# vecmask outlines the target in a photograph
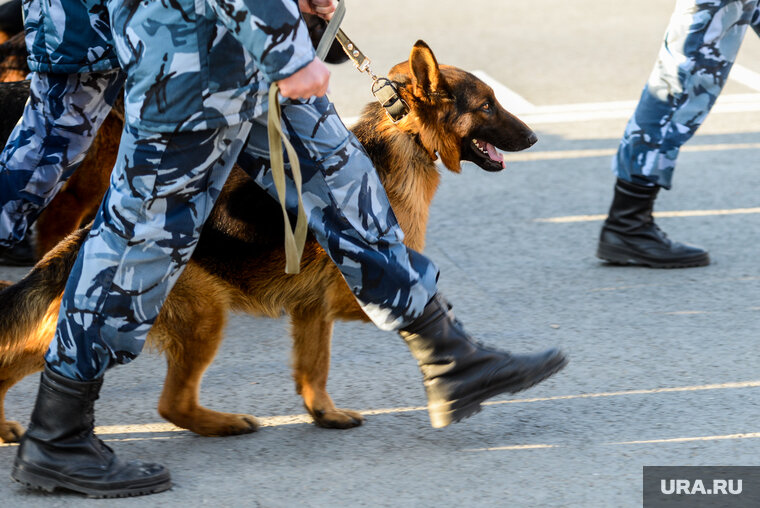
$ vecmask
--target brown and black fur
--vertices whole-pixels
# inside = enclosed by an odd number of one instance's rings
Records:
[[[322,427],[347,428],[362,424],[363,418],[358,412],[337,408],[326,391],[333,321],[338,320],[367,320],[335,266],[312,237],[307,240],[299,275],[286,275],[280,209],[241,169],[234,169],[202,233],[198,248],[167,300],[148,339],[167,356],[168,370],[157,410],[170,422],[203,435],[220,436],[254,432],[258,425],[252,415],[215,412],[198,404],[201,378],[221,343],[227,313],[234,311],[278,317],[283,311],[291,317],[293,344],[293,375],[297,390],[314,421]],[[370,104],[353,130],[374,162],[410,248],[423,250],[429,208],[439,182],[438,156],[449,170],[459,173],[461,160],[473,160],[485,170],[498,170],[472,147],[472,138],[482,139],[504,150],[521,150],[536,141],[532,131],[498,104],[491,89],[474,76],[459,69],[438,64],[427,45],[419,40],[412,50],[410,60],[394,67],[388,77],[396,82],[410,107],[409,116],[394,125],[378,104]],[[0,438],[7,441],[17,439],[23,431],[17,423],[4,420],[2,403],[7,389],[24,376],[43,368],[43,356],[53,333],[61,294],[78,249],[86,235],[86,229],[73,233],[46,255],[24,279],[0,292]]]
[[[13,36],[23,31],[23,23],[22,4],[21,0],[9,0],[0,4],[0,43],[4,42]]]
[[[0,43],[0,82],[8,82],[24,80],[28,73],[27,54],[23,32],[15,35]]]

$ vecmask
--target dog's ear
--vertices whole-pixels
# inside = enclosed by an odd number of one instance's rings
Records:
[[[444,81],[442,76],[436,59],[432,51],[424,41],[418,40],[412,49],[409,61],[409,65],[412,77],[413,93],[418,97],[425,98],[440,91],[444,85]]]

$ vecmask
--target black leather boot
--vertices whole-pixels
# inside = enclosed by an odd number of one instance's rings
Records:
[[[639,185],[618,179],[615,186],[614,197],[608,216],[602,228],[596,256],[613,264],[634,264],[657,268],[678,268],[704,266],[709,264],[709,254],[701,248],[672,241],[667,236],[654,222],[652,215],[653,207],[659,188]]]
[[[440,295],[436,295],[426,306],[422,315],[400,331],[419,365],[427,395],[429,416],[433,427],[440,428],[472,415],[481,409],[480,402],[502,393],[515,393],[528,388],[546,379],[563,368],[567,363],[567,359],[560,351],[553,349],[534,355],[516,355],[486,347],[471,338],[450,310],[450,306]]]
[[[61,488],[78,492],[97,498],[136,496],[164,491],[171,487],[169,472],[161,465],[135,461],[125,462],[118,459],[110,448],[94,435],[94,403],[98,396],[103,379],[86,382],[74,381],[59,375],[46,368],[42,375],[38,396],[29,427],[21,442],[11,475],[13,479],[29,487],[49,491]]]
[[[13,247],[4,247],[0,246],[0,265],[11,266],[33,266],[37,260],[32,244],[27,237],[26,237]]]

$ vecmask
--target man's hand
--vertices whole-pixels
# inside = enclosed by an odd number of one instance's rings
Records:
[[[281,80],[277,81],[281,95],[287,98],[294,99],[305,99],[315,96],[321,97],[327,93],[329,82],[330,72],[324,63],[316,57],[309,64],[290,76]]]
[[[326,20],[330,20],[336,8],[335,1],[333,0],[299,0],[299,7],[302,12],[310,14],[314,14]]]

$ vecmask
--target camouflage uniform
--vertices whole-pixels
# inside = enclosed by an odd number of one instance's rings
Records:
[[[270,82],[287,77],[312,61],[314,53],[295,1],[262,2],[240,0],[222,4],[214,0],[135,3],[113,0],[110,5],[115,45],[122,66],[127,73],[125,108],[127,121],[110,187],[72,272],[63,297],[56,336],[46,356],[49,367],[63,376],[83,380],[98,378],[113,363],[126,363],[138,355],[163,303],[191,255],[203,225],[235,159],[242,150],[241,163],[261,186],[274,195],[266,141],[266,93]],[[332,105],[325,98],[283,103],[283,117],[301,161],[304,180],[303,195],[312,231],[334,260],[370,318],[382,329],[398,329],[418,316],[436,291],[437,269],[428,259],[402,245],[403,237],[372,164],[361,146],[340,121]]]
[[[31,225],[54,197],[85,156],[100,126],[108,114],[123,85],[124,75],[118,70],[73,74],[37,72],[31,75],[30,98],[25,107],[21,121],[14,128],[0,157],[0,246],[11,246],[23,239]]]
[[[104,0],[24,0],[23,5],[26,43],[31,74],[30,97],[21,120],[9,137],[0,158],[0,246],[11,246],[24,238],[29,227],[52,199],[83,158],[122,87],[124,77],[119,70],[117,58],[112,48],[109,20]]]
[[[680,147],[691,138],[706,117],[725,84],[748,25],[759,33],[760,13],[757,0],[679,0],[671,19],[654,68],[644,89],[634,114],[627,125],[616,156],[612,163],[612,169],[618,178],[637,184],[670,188],[675,164]]]

